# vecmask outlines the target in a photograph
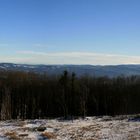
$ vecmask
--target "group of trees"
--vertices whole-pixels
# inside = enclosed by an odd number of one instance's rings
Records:
[[[84,116],[105,115],[114,115],[125,114],[140,113],[140,101],[139,103],[140,95],[140,76],[134,76],[126,77],[122,76],[114,78],[102,77],[92,77],[85,75],[81,77],[76,77],[75,73],[68,73],[66,70],[62,75],[56,76],[47,76],[46,74],[42,75],[33,73],[15,72],[10,71],[8,72],[0,72],[0,119],[29,119],[53,117],[62,117],[66,118],[74,116],[79,116],[86,117]]]

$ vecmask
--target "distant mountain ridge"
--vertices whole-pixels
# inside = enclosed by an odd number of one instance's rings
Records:
[[[23,64],[5,63],[0,63],[0,71],[10,71],[8,70],[16,71],[33,72],[41,74],[46,73],[49,75],[57,75],[62,74],[64,70],[66,70],[70,72],[71,74],[72,72],[76,73],[77,76],[85,75],[94,76],[105,76],[114,77],[122,75],[128,76],[133,75],[140,75],[140,65],[107,65],[103,66],[99,65],[95,66],[97,65],[33,65]]]

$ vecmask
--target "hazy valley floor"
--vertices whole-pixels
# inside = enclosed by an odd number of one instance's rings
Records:
[[[47,140],[51,139],[56,140],[140,140],[140,124],[139,120],[134,119],[130,119],[130,117],[119,116],[114,118],[105,116],[107,117],[100,117],[102,118],[96,117],[88,117],[85,119],[79,119],[72,121],[63,121],[65,120],[60,121],[56,119],[52,120],[28,120],[22,121],[18,120],[18,121],[13,120],[7,121],[1,121],[0,124],[0,140]]]

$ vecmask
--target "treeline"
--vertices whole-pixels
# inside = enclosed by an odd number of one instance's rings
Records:
[[[76,77],[75,73],[69,74],[66,70],[62,75],[58,76],[50,76],[37,74],[33,73],[17,72],[0,72],[0,119],[4,120],[9,119],[32,119],[52,117],[64,117],[66,118],[74,116],[79,116],[86,117],[84,116],[105,115],[112,115],[127,114],[140,113],[140,77],[136,76],[126,77],[122,76],[114,78],[102,77],[91,77],[86,75],[81,77]]]

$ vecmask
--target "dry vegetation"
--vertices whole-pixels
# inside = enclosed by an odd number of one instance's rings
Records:
[[[62,121],[56,120],[38,120],[12,121],[1,121],[0,124],[0,138],[7,138],[11,140],[63,140],[139,140],[140,138],[140,122],[138,121],[134,121],[130,119],[132,117],[121,117],[121,116],[113,118],[111,117],[106,117],[97,118],[95,117],[90,117],[83,119],[79,119],[71,121],[71,120],[67,121],[61,120]],[[4,140],[6,139],[1,139]]]

